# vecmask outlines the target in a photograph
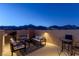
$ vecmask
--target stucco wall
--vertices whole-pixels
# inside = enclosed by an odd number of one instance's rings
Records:
[[[79,30],[35,30],[37,34],[45,36],[45,37],[47,40],[47,42],[52,43],[58,45],[62,44],[61,43],[61,39],[64,39],[65,34],[72,34],[73,36],[74,41],[75,41],[79,42]],[[17,30],[17,39],[18,39],[20,35],[27,35],[29,31],[27,30]],[[10,40],[6,38],[7,42],[8,41]],[[5,32],[6,32],[6,31],[5,30]]]
[[[64,39],[65,34],[72,34],[73,36],[74,42],[79,42],[79,30],[36,30],[36,32],[37,34],[45,36],[45,37],[47,41],[47,42],[55,44],[59,46],[61,46],[61,39]],[[17,39],[18,39],[20,35],[24,35],[28,34],[29,31],[27,30],[17,30]],[[1,31],[0,32],[1,32],[0,35],[0,53],[2,50],[2,35],[3,35]],[[7,41],[9,43],[8,41],[10,40],[8,39],[7,37],[5,41]],[[0,55],[2,54],[1,52]],[[5,30],[5,32],[6,32],[6,31]],[[10,32],[11,32],[11,31],[10,30]]]
[[[48,33],[45,37],[47,38],[47,42],[54,43],[52,44],[60,45],[61,43],[61,39],[64,39],[65,34],[69,34],[73,35],[73,38],[74,42],[79,42],[79,30],[39,30],[37,31],[43,35],[45,34],[43,33]]]
[[[2,30],[0,30],[0,56],[2,56],[3,48],[3,37],[4,31]]]

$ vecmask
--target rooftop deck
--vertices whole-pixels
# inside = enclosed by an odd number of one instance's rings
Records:
[[[75,42],[79,42],[79,30],[46,30],[48,31],[42,30],[37,30],[37,33],[40,34],[44,35],[47,40],[46,45],[47,46],[42,47],[31,52],[27,54],[25,53],[26,56],[59,56],[60,49],[60,45],[61,41],[60,38],[63,38],[65,34],[72,34],[73,36],[74,42],[77,41]],[[2,55],[5,56],[11,56],[10,45],[9,44],[5,44],[7,45],[3,46],[2,51],[3,49]],[[25,34],[28,32],[24,32],[27,30],[21,32],[21,31],[16,32],[19,33],[17,35],[17,39],[19,36],[20,35],[21,35],[25,33]],[[15,54],[14,52],[14,56],[22,56],[20,52],[18,50]],[[62,52],[61,55],[62,56],[66,56],[69,55],[65,52]],[[9,43],[9,38],[5,38],[4,42],[5,41],[7,43]],[[32,48],[31,46],[30,50]],[[3,34],[5,34],[4,32]],[[35,46],[34,48],[36,48]],[[2,36],[2,35],[1,34],[1,36]],[[2,39],[2,38],[1,37],[1,39]]]
[[[25,55],[27,56],[59,56],[60,49],[57,45],[49,43],[46,43],[46,46],[32,52],[28,54]],[[6,45],[4,49],[3,57],[4,56],[11,56],[10,48],[9,45]],[[14,56],[22,56],[20,52],[18,50],[15,54],[14,52]],[[62,51],[61,56],[66,56],[67,55],[64,51],[63,53]]]

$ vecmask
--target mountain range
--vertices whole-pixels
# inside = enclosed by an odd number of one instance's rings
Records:
[[[79,29],[79,26],[73,25],[69,25],[59,26],[55,25],[47,27],[45,26],[36,26],[31,24],[29,25],[17,26],[0,26],[0,30],[19,30],[26,29],[30,29],[43,30],[49,30],[58,29],[60,30],[65,29],[63,30],[72,29]]]

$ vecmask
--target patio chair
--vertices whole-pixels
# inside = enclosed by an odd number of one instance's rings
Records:
[[[41,46],[45,46],[46,44],[46,39],[44,37],[40,36],[36,36],[35,38],[32,38],[33,43],[37,46],[37,45]]]
[[[22,44],[23,42],[23,44],[28,46],[29,48],[30,46],[30,42],[28,38],[27,39],[27,35],[20,35],[19,39]]]
[[[75,43],[73,47],[73,56],[78,55],[79,55],[79,42],[75,42]]]
[[[61,51],[62,53],[65,49],[66,51],[68,54],[68,55],[72,55],[73,53],[72,49],[73,47],[73,39],[72,35],[68,34],[66,34],[64,39],[62,41],[62,47]]]
[[[14,31],[8,34],[14,39],[15,41],[16,39],[16,37],[17,33],[18,32]]]
[[[17,42],[11,38],[10,41],[11,54],[13,57],[13,53],[20,50],[25,49],[26,49],[26,46],[20,42]]]

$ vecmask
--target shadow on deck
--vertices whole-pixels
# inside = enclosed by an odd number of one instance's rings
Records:
[[[28,54],[38,50],[41,48],[45,47],[43,46],[35,46],[31,44],[32,45],[28,48],[26,48],[26,52],[25,53],[25,49],[20,50],[21,56],[27,56]]]

